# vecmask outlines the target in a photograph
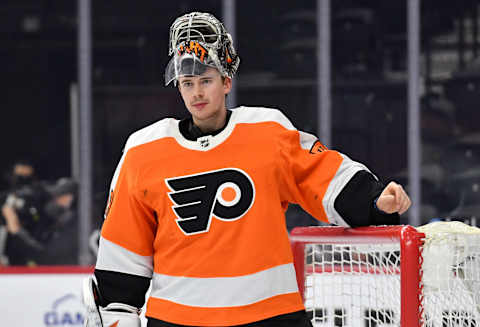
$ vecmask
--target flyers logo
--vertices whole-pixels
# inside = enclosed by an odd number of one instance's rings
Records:
[[[234,168],[228,168],[197,174],[166,179],[165,181],[171,192],[167,193],[173,203],[172,209],[177,217],[176,222],[178,226],[185,235],[192,235],[207,232],[209,231],[211,221],[213,217],[226,221],[231,221],[239,219],[246,214],[253,204],[255,196],[255,191],[253,181],[244,171]]]
[[[321,143],[320,142],[319,140],[316,140],[312,146],[310,150],[310,153],[313,154],[322,152],[328,150],[328,148]]]

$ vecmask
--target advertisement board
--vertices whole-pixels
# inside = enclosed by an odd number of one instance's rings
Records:
[[[60,266],[56,267],[16,267],[0,268],[0,315],[0,326],[31,327],[79,327],[83,325],[85,311],[81,299],[82,280],[93,272],[93,267],[69,267]],[[145,317],[142,317],[142,326],[146,325]]]
[[[33,327],[54,326],[82,326],[84,317],[84,310],[81,301],[81,291],[82,279],[92,272],[92,268],[69,267],[13,268],[1,268],[0,273],[0,289],[3,296],[0,297],[0,319],[2,326],[29,326]]]

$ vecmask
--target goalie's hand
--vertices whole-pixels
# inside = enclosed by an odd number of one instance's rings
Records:
[[[377,208],[382,211],[389,214],[397,212],[402,215],[406,211],[407,211],[411,204],[411,200],[401,185],[394,182],[390,182],[385,188],[380,195],[376,203]]]

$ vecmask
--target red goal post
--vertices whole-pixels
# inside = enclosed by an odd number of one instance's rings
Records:
[[[422,259],[421,250],[425,235],[410,226],[380,226],[376,227],[347,228],[343,227],[297,227],[292,230],[290,236],[299,289],[305,301],[306,291],[306,277],[315,273],[322,274],[328,269],[338,274],[349,271],[355,275],[368,274],[399,274],[400,278],[400,326],[422,326],[422,304],[421,263]],[[357,246],[372,246],[375,251],[376,245],[398,246],[400,256],[397,261],[399,265],[390,269],[379,264],[368,265],[368,261],[362,264],[361,260],[355,264],[351,264],[351,261],[340,261],[327,265],[315,265],[315,257],[311,262],[307,262],[306,250],[308,245],[327,245],[331,248],[338,246],[344,246],[350,248]],[[379,246],[378,250],[383,251]]]

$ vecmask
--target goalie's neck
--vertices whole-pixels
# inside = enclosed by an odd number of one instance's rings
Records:
[[[224,123],[221,127],[217,129],[212,131],[204,132],[194,123],[191,117],[181,120],[179,124],[179,129],[182,136],[191,141],[196,141],[200,137],[209,135],[214,136],[218,134],[223,131],[228,124],[231,116],[232,112],[231,110],[226,110],[226,118]]]

